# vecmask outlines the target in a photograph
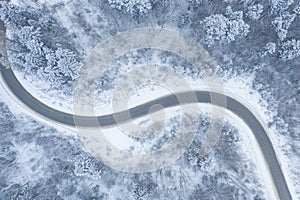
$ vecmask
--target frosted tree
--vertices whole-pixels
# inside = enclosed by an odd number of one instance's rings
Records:
[[[194,167],[197,166],[199,158],[200,158],[199,152],[200,150],[200,144],[195,144],[195,141],[188,149],[185,154],[186,158],[187,161],[189,165],[194,166]]]
[[[285,39],[288,32],[288,29],[290,25],[294,20],[296,15],[294,14],[289,14],[288,12],[284,12],[278,17],[276,17],[272,23],[278,36],[281,41]]]
[[[109,6],[125,13],[126,13],[130,14],[134,16],[138,16],[143,15],[149,12],[152,8],[152,4],[154,3],[150,0],[108,0]]]
[[[293,12],[299,16],[300,18],[300,3],[297,7],[296,5],[295,8],[294,7]]]
[[[213,175],[206,175],[202,176],[202,185],[198,184],[194,191],[191,193],[189,199],[246,199],[245,197],[241,196],[242,191],[240,191],[238,187],[235,186],[231,183],[227,181],[228,177],[229,177],[227,173],[225,172],[217,172]]]
[[[236,0],[222,0],[226,3],[232,3]]]
[[[285,61],[294,59],[295,58],[300,56],[300,40],[293,39],[283,42],[280,48],[279,53],[280,58]]]
[[[2,102],[0,102],[0,114],[1,112],[0,119],[0,134],[5,133],[7,133],[9,130],[10,132],[13,127],[13,122],[15,119],[14,115],[10,112],[9,108]],[[1,145],[1,141],[0,143]]]
[[[45,10],[37,10],[30,8],[26,9],[18,7],[9,3],[3,3],[1,10],[1,18],[5,21],[9,31],[13,30],[8,36],[8,53],[11,63],[16,66],[26,74],[35,75],[41,80],[45,81],[51,85],[51,87],[58,88],[62,86],[62,84],[71,83],[75,79],[82,64],[77,54],[73,50],[69,49],[69,46],[64,38],[66,37],[66,31],[59,27],[56,21],[49,16]],[[44,12],[43,15],[40,13]]]
[[[134,179],[133,180],[133,186],[132,190],[134,199],[138,199],[142,200],[153,199],[154,195],[155,195],[154,191],[156,190],[157,186],[152,177],[150,174],[142,174],[140,175],[136,175]]]
[[[262,52],[261,55],[263,57],[267,55],[268,54],[275,54],[276,50],[276,44],[271,42],[269,43],[267,43],[265,47],[264,47]]]
[[[17,29],[28,25],[28,20],[35,20],[33,19],[40,17],[35,15],[37,14],[30,14],[34,11],[30,8],[25,9],[15,6],[15,5],[5,1],[0,1],[0,16],[6,25],[14,28]]]
[[[56,68],[58,68],[61,75],[62,73],[63,77],[64,77],[68,78],[73,81],[77,77],[79,69],[81,68],[82,64],[78,59],[77,55],[72,51],[68,49],[65,49],[61,47],[60,47],[56,50],[55,54],[57,59],[57,63]]]
[[[73,159],[72,157],[72,162],[74,162],[75,168],[75,170],[74,171],[77,176],[82,176],[86,175],[91,176],[99,176],[101,175],[101,171],[103,167],[103,164],[95,159],[95,158],[90,156],[85,153],[80,153],[82,154],[75,155]]]
[[[183,27],[187,26],[191,21],[191,16],[187,13],[186,13],[182,15],[181,16],[179,20],[178,27],[182,28]]]
[[[227,4],[232,3],[239,2],[244,4],[245,5],[250,4],[255,0],[221,0],[225,2],[225,3],[229,3]]]
[[[244,3],[244,5],[248,5],[253,3],[255,0],[240,0],[238,1]]]
[[[73,81],[74,81],[78,74],[78,72],[82,64],[78,59],[76,54],[68,49],[63,49],[65,48],[60,47],[56,50],[55,51],[44,46],[43,50],[45,57],[46,64],[44,67],[40,67],[37,72],[38,76],[46,80],[51,83],[52,87],[56,88],[61,86],[63,84],[69,83]]]
[[[221,14],[217,14],[207,17],[201,22],[203,25],[206,32],[206,35],[205,40],[208,46],[210,46],[216,43],[217,42],[223,43],[223,44],[231,42],[237,39],[238,38],[245,36],[249,33],[249,25],[244,22],[242,18],[243,18],[243,12],[239,11],[235,12],[232,11],[230,7],[229,6],[226,10],[225,15]]]
[[[256,20],[260,19],[261,15],[263,11],[263,6],[260,4],[255,4],[257,5],[249,6],[246,13],[246,15],[247,17],[252,20]]]
[[[274,43],[267,43],[265,47],[266,52],[272,54],[274,54],[276,50],[276,44]]]
[[[214,0],[189,0],[189,3],[194,6],[198,6],[204,4],[212,3]]]
[[[60,47],[56,49],[51,49],[44,45],[44,44],[41,40],[42,35],[39,28],[36,28],[28,26],[21,28],[18,39],[28,52],[21,54],[21,60],[25,61],[24,72],[28,74],[36,72],[40,78],[52,82],[52,85],[57,87],[62,84],[72,81],[77,77],[77,73],[81,66],[81,62],[79,60],[77,55],[73,52],[71,50]]]
[[[43,49],[43,42],[41,42],[41,33],[39,29],[40,28],[29,27],[31,26],[25,26],[27,27],[22,27],[20,32],[20,36],[19,38],[22,42],[29,51],[29,52],[25,54],[25,60],[28,67],[25,67],[25,71],[30,74],[32,70],[35,70],[41,67],[45,67],[46,63],[45,55]]]
[[[224,15],[230,19],[233,20],[242,20],[243,16],[243,12],[241,11],[236,11],[234,12],[231,7],[232,6],[227,6],[225,10],[225,14]]]
[[[292,5],[294,2],[294,0],[270,0],[271,5],[272,13],[276,15],[282,13],[282,12],[287,10],[291,4]]]

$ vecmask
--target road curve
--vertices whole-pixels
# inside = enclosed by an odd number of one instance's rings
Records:
[[[159,104],[166,108],[176,106],[181,104],[198,103],[209,103],[218,106],[220,106],[231,111],[243,120],[250,128],[256,138],[269,169],[279,198],[284,200],[288,200],[292,199],[284,176],[276,156],[275,150],[262,125],[248,108],[236,100],[226,95],[207,91],[187,91],[166,96],[156,99],[122,112],[101,116],[97,116],[97,121],[94,117],[80,116],[76,116],[76,126],[90,127],[97,126],[110,126],[116,124],[114,117],[118,116],[118,122],[124,122],[150,114],[149,111],[152,105]],[[37,113],[57,122],[71,126],[75,126],[74,117],[72,114],[62,112],[54,109],[44,104],[30,94],[20,83],[14,74],[12,70],[0,65],[2,78],[7,86],[14,95],[27,106],[32,110]],[[183,95],[183,96],[195,94],[197,98],[194,100],[188,100],[187,98],[181,98],[180,103],[177,97]],[[226,99],[226,104],[212,101],[211,97],[217,98]],[[0,19],[0,30],[5,31],[5,27]],[[128,117],[128,111],[130,115]]]

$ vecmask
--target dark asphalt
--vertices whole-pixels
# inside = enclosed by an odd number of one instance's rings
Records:
[[[176,106],[181,104],[196,103],[210,103],[222,107],[231,111],[243,120],[249,127],[251,129],[257,140],[271,174],[274,183],[280,199],[284,200],[288,200],[292,199],[290,193],[275,152],[274,148],[263,127],[249,109],[236,100],[228,96],[214,92],[202,91],[188,91],[163,97],[135,107],[123,112],[95,117],[76,116],[76,125],[84,127],[103,126],[110,126],[116,124],[115,116],[118,118],[118,122],[125,122],[135,118],[138,118],[149,114],[149,110],[152,105],[159,104],[163,106],[164,108]],[[33,111],[54,121],[71,126],[75,126],[74,117],[73,115],[56,110],[44,104],[35,98],[29,93],[26,90],[17,79],[11,69],[7,69],[2,66],[0,66],[3,79],[10,90],[15,96]],[[185,96],[192,95],[195,94],[197,98],[192,100],[185,98],[179,102],[177,97],[182,95]],[[0,21],[0,30],[5,30],[5,28],[2,21]],[[226,104],[216,101],[217,98],[226,100]]]

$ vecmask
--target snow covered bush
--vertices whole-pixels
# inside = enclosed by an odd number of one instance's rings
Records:
[[[293,40],[289,40],[283,43],[282,43],[281,47],[279,51],[279,55],[281,59],[285,61],[287,60],[291,60],[299,56],[300,56],[300,40],[291,39]]]
[[[123,12],[128,13],[134,16],[139,16],[148,13],[148,11],[152,9],[152,1],[150,0],[108,0],[109,6]]]
[[[232,11],[230,7],[227,7],[225,15],[221,14],[216,14],[205,18],[202,22],[204,26],[204,28],[206,32],[206,36],[205,40],[208,46],[210,46],[217,42],[223,43],[228,43],[233,41],[238,38],[245,36],[249,33],[249,28],[250,26],[243,21],[243,12],[239,11],[235,12]]]
[[[288,32],[288,29],[291,23],[293,22],[296,15],[294,14],[290,14],[287,12],[285,12],[278,17],[276,17],[272,23],[278,36],[281,41],[285,39]]]
[[[260,4],[255,4],[257,5],[249,6],[247,11],[246,14],[247,17],[253,20],[258,20],[260,18],[263,11],[263,6]]]

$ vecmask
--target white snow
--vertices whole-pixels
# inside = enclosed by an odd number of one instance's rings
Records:
[[[130,98],[128,103],[128,107],[131,108],[136,106],[150,101],[166,95],[168,95],[173,91],[169,91],[168,88],[162,87],[164,86],[154,85],[146,85],[143,87],[142,85],[139,90],[135,91],[135,94]]]
[[[103,132],[105,136],[114,146],[122,150],[128,151],[133,147],[140,149],[141,148],[143,148],[138,144],[131,138],[127,136],[131,133],[124,132],[123,128],[115,127],[110,127],[112,128],[103,129]],[[180,113],[181,109],[177,107],[172,107],[174,108],[169,108],[164,110],[165,114],[164,122],[164,126],[160,129],[158,134],[165,130],[169,128],[171,121],[169,120],[173,117],[180,116]],[[133,124],[134,124],[138,127],[144,128],[152,124],[152,121],[150,116],[146,116],[136,119],[132,120]],[[149,146],[151,145],[150,143]]]

